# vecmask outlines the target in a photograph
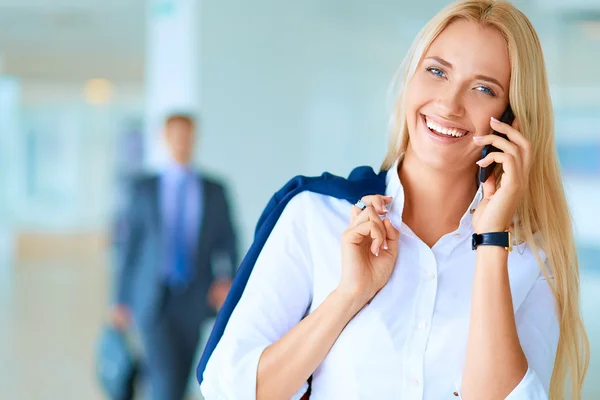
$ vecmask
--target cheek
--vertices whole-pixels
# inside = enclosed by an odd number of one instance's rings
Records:
[[[410,130],[416,126],[418,115],[422,107],[430,100],[432,93],[426,86],[422,80],[415,76],[411,81],[407,88],[406,97],[406,112],[407,122]]]
[[[417,74],[411,81],[408,87],[407,98],[407,109],[412,109],[414,110],[421,106],[425,103],[430,99],[435,97],[435,94],[430,85],[426,80],[424,80],[421,74]]]
[[[483,135],[491,133],[490,119],[493,115],[498,118],[504,110],[504,106],[502,102],[495,99],[482,97],[485,96],[474,92],[473,95],[468,98],[466,106],[469,116],[471,122],[475,128],[475,135]]]

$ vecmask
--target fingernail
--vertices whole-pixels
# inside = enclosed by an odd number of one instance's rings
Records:
[[[483,160],[480,160],[475,163],[478,165],[480,165]]]
[[[389,212],[389,211],[385,205],[382,207],[382,208],[385,213]]]
[[[495,122],[501,122],[495,118],[496,117],[491,117],[491,120]]]
[[[480,142],[483,138],[483,136],[473,136],[473,140],[476,142]]]
[[[375,255],[377,258],[379,254],[379,250],[377,250],[375,254]]]
[[[384,250],[388,250],[388,248],[387,241],[384,241],[384,245],[383,246]]]

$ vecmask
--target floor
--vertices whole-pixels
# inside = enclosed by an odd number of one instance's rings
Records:
[[[95,341],[105,313],[105,289],[107,285],[107,275],[101,259],[92,264],[84,264],[60,262],[55,263],[29,263],[15,268],[11,290],[2,305],[0,325],[0,348],[3,355],[2,360],[12,361],[0,364],[0,384],[7,398],[23,400],[36,399],[78,399],[99,400],[104,398],[95,383],[93,366]]]
[[[106,315],[108,276],[106,259],[98,259],[93,262],[30,262],[16,267],[10,275],[5,273],[3,279],[12,278],[12,286],[0,286],[0,369],[0,398],[18,400],[101,400],[105,399],[95,380],[94,369],[94,351],[99,332]],[[191,378],[191,386],[197,393],[191,395],[189,399],[202,399]]]

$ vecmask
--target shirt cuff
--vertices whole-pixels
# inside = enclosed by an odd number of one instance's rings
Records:
[[[505,400],[547,400],[548,396],[541,382],[538,377],[532,369],[528,368],[527,372],[521,381],[506,398]]]
[[[207,366],[201,387],[201,393],[206,400],[235,400],[239,399],[256,400],[257,371],[260,358],[262,354],[268,345],[264,345],[251,350],[242,358],[241,362],[226,366],[220,365],[213,365],[210,371]],[[299,390],[292,396],[291,400],[300,400],[308,389],[308,383],[305,382]]]
[[[305,393],[307,392],[308,388],[309,387],[307,382],[305,382],[299,390],[292,396],[291,400],[300,400]]]

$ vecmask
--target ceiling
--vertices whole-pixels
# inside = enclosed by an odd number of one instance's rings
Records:
[[[3,61],[4,73],[15,74],[26,79],[59,80],[75,81],[100,76],[119,81],[138,81],[142,79],[143,67],[144,44],[145,0],[0,0],[0,56]]]
[[[107,78],[117,82],[143,82],[145,39],[145,26],[146,4],[157,4],[172,2],[178,0],[0,0],[0,69],[5,73],[17,75],[25,79],[50,81],[79,81],[96,77]],[[381,25],[386,23],[380,16],[386,13],[402,10],[397,19],[384,19],[390,24],[413,31],[415,24],[421,24],[450,0],[425,0],[419,3],[411,0],[379,0],[369,3],[359,0],[306,0],[300,3],[269,0],[213,0],[212,6],[231,8],[231,12],[249,10],[258,13],[276,15],[299,14],[340,28],[341,32],[354,29],[359,24],[375,34],[387,30]],[[556,20],[564,16],[596,16],[600,10],[600,0],[514,0],[532,19],[537,28],[543,31],[545,25],[550,24],[552,29],[556,29]]]

